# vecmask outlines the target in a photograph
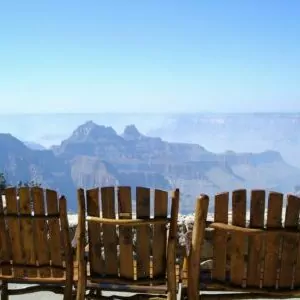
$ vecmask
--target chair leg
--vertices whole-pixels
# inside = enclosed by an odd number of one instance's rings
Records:
[[[72,296],[73,288],[72,284],[66,284],[64,291],[64,298],[63,298],[64,300],[73,299]]]
[[[1,300],[7,300],[9,299],[8,290],[8,283],[6,281],[2,281],[1,290]]]
[[[87,281],[86,274],[86,264],[84,263],[80,265],[79,264],[78,279],[76,295],[76,300],[81,300],[85,299],[86,287],[86,279]]]

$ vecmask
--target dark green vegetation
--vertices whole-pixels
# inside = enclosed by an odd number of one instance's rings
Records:
[[[68,197],[70,208],[76,209],[76,187],[82,187],[89,188],[97,186],[117,185],[144,186],[169,189],[175,186],[180,188],[184,199],[181,205],[181,212],[189,212],[193,210],[195,196],[201,193],[213,194],[222,191],[243,188],[256,188],[271,189],[284,192],[293,192],[293,187],[300,182],[300,170],[286,163],[278,152],[270,151],[255,154],[227,152],[219,154],[215,154],[196,144],[178,143],[170,143],[158,138],[144,136],[132,125],[126,127],[122,135],[118,135],[114,129],[110,127],[100,126],[92,122],[87,122],[76,129],[70,137],[62,142],[59,146],[55,146],[50,150],[34,150],[30,149],[17,139],[7,134],[0,134],[0,169],[5,175],[7,181],[11,184],[16,184],[20,181],[39,183],[46,187],[56,189]]]

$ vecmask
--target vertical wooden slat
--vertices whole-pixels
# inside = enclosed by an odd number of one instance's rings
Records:
[[[76,231],[77,233],[76,238],[77,242],[76,257],[78,264],[78,280],[77,285],[76,300],[81,300],[85,298],[86,287],[87,269],[87,263],[85,257],[85,245],[86,227],[86,223],[85,194],[83,189],[78,189],[77,192],[78,214],[78,223]]]
[[[244,190],[239,190],[233,191],[232,196],[232,224],[237,226],[244,227],[245,227],[246,223],[246,196],[247,198],[246,190],[242,189]]]
[[[108,225],[102,224],[103,232],[103,239],[105,259],[105,272],[107,275],[111,275],[118,276],[118,266],[117,247],[117,243],[116,226],[112,225]],[[103,218],[107,218],[114,219],[116,218],[115,209],[115,192],[114,187],[106,187],[101,189],[101,194],[102,210]]]
[[[169,233],[168,237],[167,256],[167,285],[168,289],[167,298],[169,300],[175,300],[176,298],[176,260],[176,248],[177,242],[178,224],[178,220],[179,204],[180,192],[178,188],[172,193],[171,214],[171,219]]]
[[[104,263],[102,255],[101,230],[101,224],[96,222],[89,222],[88,225],[89,248],[90,264],[90,271],[92,275],[96,275],[103,274],[104,270]],[[92,189],[87,191],[87,215],[92,216],[99,217],[100,213],[99,204],[99,189]]]
[[[119,232],[120,254],[120,276],[124,278],[130,279],[134,278],[133,253],[133,243],[132,238],[133,240],[132,227],[130,226],[119,226]],[[124,187],[118,187],[118,203],[119,219],[131,219],[132,217],[131,189],[130,187]]]
[[[297,230],[299,223],[300,202],[300,198],[294,195],[289,194],[288,196],[287,194],[287,202],[285,218],[284,227],[287,229],[293,230]]]
[[[74,270],[73,265],[73,256],[71,247],[71,243],[69,231],[69,226],[67,214],[67,202],[64,196],[62,196],[59,200],[59,212],[61,224],[61,236],[63,241],[64,259],[66,271],[65,278],[66,279],[65,284],[64,295],[64,299],[72,299],[73,279],[73,274]]]
[[[2,262],[9,263],[12,257],[11,248],[8,229],[5,223],[5,219],[4,218],[0,218],[0,261]],[[5,275],[11,275],[12,271],[10,267],[2,267],[2,274]],[[0,189],[0,215],[4,215],[4,210],[2,198],[2,192]]]
[[[49,219],[48,221],[49,233],[49,246],[50,250],[51,264],[57,266],[62,266],[61,244],[60,223],[58,218],[56,219]],[[58,214],[59,210],[58,209],[58,199],[56,191],[51,190],[47,189],[46,191],[47,213],[51,215],[52,214]],[[53,277],[60,278],[58,277],[63,277],[63,271],[59,270],[55,269],[57,270],[52,270],[52,273]]]
[[[47,239],[47,225],[46,220],[35,220],[35,235],[36,253],[37,257],[38,265],[45,265],[50,263],[50,258],[49,247]],[[34,214],[45,215],[44,194],[43,189],[37,187],[31,188],[31,195],[32,195]],[[39,271],[41,277],[50,277],[51,273],[49,268],[41,268]]]
[[[167,229],[166,225],[162,224],[163,225],[157,224],[159,225],[154,225],[153,238],[152,250],[153,256],[153,278],[162,277],[160,276],[165,276],[166,272],[166,256],[167,234]],[[156,217],[167,218],[168,210],[168,192],[156,189],[154,195],[155,199],[154,200],[154,216]]]
[[[247,281],[247,285],[253,287],[259,287],[260,285],[261,270],[262,266],[263,244],[263,235],[255,235],[253,236],[249,236],[248,243],[249,254],[248,255]],[[250,218],[250,228],[264,228],[265,199],[266,194],[264,190],[253,190],[251,193]]]
[[[21,219],[20,222],[21,234],[23,241],[23,248],[25,261],[27,265],[36,265],[36,260],[35,245],[36,239],[34,238],[33,231],[34,233],[33,227],[32,220],[28,219]],[[30,192],[29,188],[25,187],[21,187],[19,190],[19,196],[20,214],[31,214],[31,201]],[[26,270],[28,277],[36,277],[37,275],[36,270]]]
[[[137,259],[137,279],[144,278],[148,278],[150,273],[150,235],[151,233],[149,224],[145,226],[138,226],[136,230],[137,230],[136,244],[137,245],[136,249]],[[137,218],[141,219],[146,218],[147,220],[150,216],[150,189],[141,187],[136,187],[136,200],[137,214]]]
[[[212,276],[214,280],[224,281],[226,276],[226,253],[227,237],[228,237],[227,233],[221,230],[215,229],[213,240],[213,263]],[[215,195],[215,205],[214,209],[215,211],[214,218],[214,222],[222,223],[227,224],[228,222],[228,214],[229,196],[229,192],[219,194]],[[221,244],[224,247],[220,247]]]
[[[20,226],[19,219],[15,218],[9,218],[7,221],[10,235],[12,250],[12,258],[14,264],[25,264],[23,252],[23,248],[21,236]],[[8,188],[5,190],[6,200],[6,208],[8,214],[18,214],[17,196],[17,192],[16,188]],[[16,269],[13,274],[18,278],[22,278],[24,275],[24,270]]]
[[[277,275],[279,264],[280,245],[281,239],[281,235],[275,232],[267,231],[265,239],[265,257],[263,281],[263,287],[276,287]],[[270,192],[269,197],[268,205],[267,228],[282,228],[282,214],[283,198],[283,194],[274,192]]]
[[[200,271],[200,266],[201,246],[204,240],[204,235],[207,215],[209,203],[209,197],[206,195],[201,195],[197,200],[195,211],[195,218],[192,236],[192,240],[189,258],[188,259],[188,299],[195,299],[195,300],[199,299],[199,290],[200,281],[199,283]]]
[[[283,241],[281,261],[279,280],[279,288],[289,288],[293,287],[294,267],[296,266],[295,276],[297,279],[297,267],[296,265],[297,261],[297,257],[299,242],[297,235],[293,233],[284,232],[283,237]],[[300,198],[292,195],[287,195],[287,204],[285,218],[285,223],[284,225],[285,229],[293,230],[297,231],[298,226],[299,222],[300,202]]]
[[[264,226],[265,205],[265,201],[266,193],[264,190],[253,190],[251,193],[250,215],[250,228],[263,228]]]
[[[267,224],[267,228],[281,228],[282,226],[282,216],[283,198],[283,194],[275,192],[270,192],[269,197],[268,205]]]
[[[226,224],[228,223],[228,215],[229,197],[229,193],[227,192],[223,192],[225,193],[222,193],[215,195],[214,215],[214,222],[218,222]]]
[[[245,235],[241,232],[231,232],[231,267],[230,265],[231,280],[232,284],[237,285],[242,285],[243,281],[245,266],[244,256],[245,250]],[[245,227],[246,223],[246,196],[247,198],[246,190],[237,190],[232,192],[232,224],[236,226]]]

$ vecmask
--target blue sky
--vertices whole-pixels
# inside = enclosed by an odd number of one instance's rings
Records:
[[[256,111],[300,111],[300,1],[255,0],[183,1],[153,0],[149,1],[133,0],[127,1],[103,0],[71,1],[12,0],[0,2],[0,87],[1,113],[19,112],[23,113],[56,112],[183,112],[210,111],[223,112]]]

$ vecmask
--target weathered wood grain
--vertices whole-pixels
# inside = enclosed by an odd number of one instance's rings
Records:
[[[144,226],[140,226],[136,227],[136,244],[137,266],[137,279],[144,278],[150,278],[150,250],[151,232],[149,224]],[[150,217],[150,188],[138,187],[136,189],[136,200],[137,218],[141,219]]]
[[[119,226],[119,232],[120,254],[120,276],[124,278],[134,279],[133,266],[133,238],[132,227]],[[118,201],[119,219],[131,219],[132,217],[131,189],[132,188],[123,186],[118,188]]]

